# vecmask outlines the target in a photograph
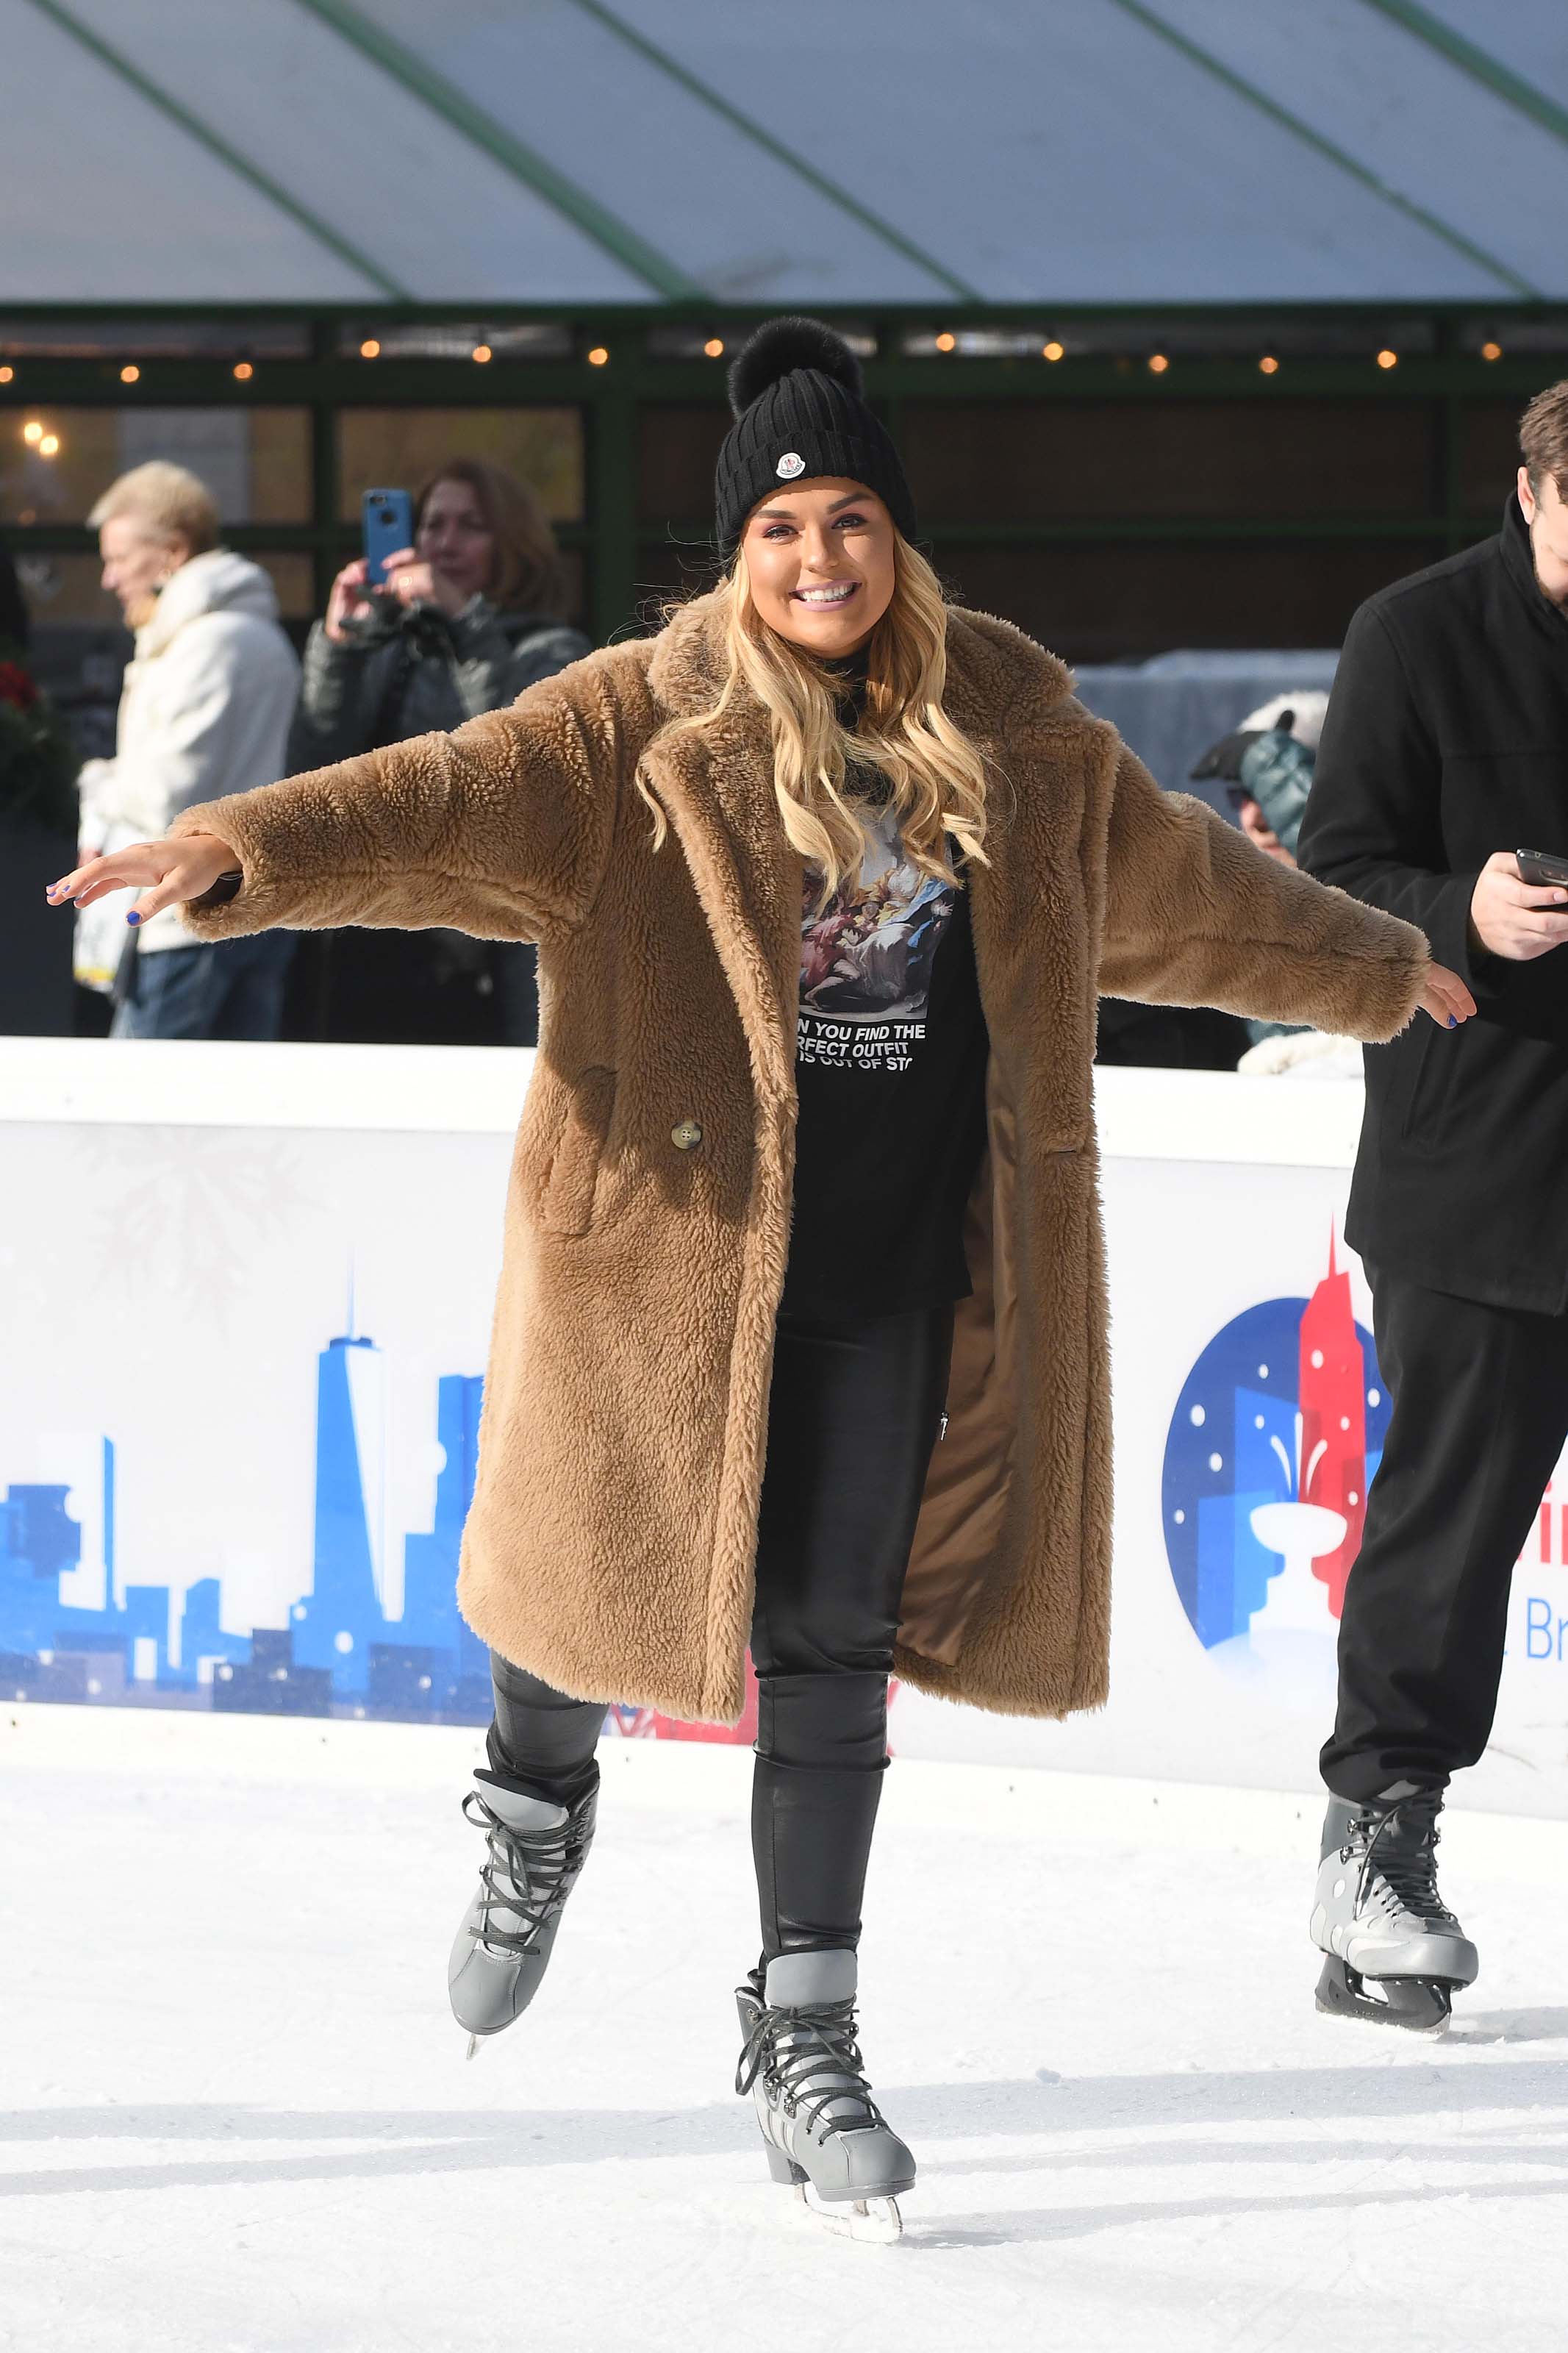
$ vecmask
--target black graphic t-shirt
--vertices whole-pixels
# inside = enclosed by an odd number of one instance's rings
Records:
[[[965,1295],[972,1289],[962,1249],[963,1212],[986,1143],[984,1096],[988,1039],[978,987],[967,889],[928,876],[905,859],[896,819],[872,802],[866,807],[867,843],[862,863],[818,913],[819,877],[807,870],[803,919],[796,1066],[799,1099],[794,1218],[782,1313],[854,1314],[889,1314]]]

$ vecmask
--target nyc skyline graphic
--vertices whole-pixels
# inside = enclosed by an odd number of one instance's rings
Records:
[[[117,1451],[110,1437],[75,1440],[69,1481],[9,1485],[0,1502],[0,1699],[73,1704],[147,1704],[238,1712],[488,1724],[493,1712],[489,1651],[459,1618],[455,1594],[462,1528],[474,1493],[483,1383],[480,1376],[437,1376],[435,1427],[439,1454],[431,1528],[402,1535],[402,1614],[389,1617],[383,1599],[393,1581],[386,1506],[388,1425],[385,1357],[373,1340],[355,1332],[351,1287],[348,1324],[318,1355],[311,1582],[288,1608],[284,1625],[238,1632],[223,1627],[221,1579],[204,1577],[179,1593],[167,1583],[121,1588],[117,1576]],[[687,1725],[647,1707],[611,1707],[605,1722],[607,1736],[750,1745],[757,1734],[757,1694],[749,1674],[746,1710],[737,1725]]]
[[[18,1700],[175,1705],[255,1712],[488,1722],[491,1710],[489,1652],[459,1619],[454,1596],[460,1539],[476,1478],[482,1377],[454,1373],[437,1378],[436,1434],[441,1453],[430,1529],[403,1534],[402,1615],[392,1619],[384,1608],[394,1538],[386,1525],[386,1365],[381,1349],[353,1329],[352,1301],[348,1331],[331,1339],[318,1356],[312,1572],[280,1626],[238,1633],[223,1627],[220,1578],[208,1577],[178,1592],[166,1583],[121,1588],[116,1571],[116,1449],[111,1438],[79,1441],[68,1482],[10,1484],[0,1503],[0,1696]]]

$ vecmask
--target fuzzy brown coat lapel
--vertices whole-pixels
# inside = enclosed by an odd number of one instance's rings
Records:
[[[703,734],[666,731],[717,700],[722,656],[712,603],[691,604],[657,639],[599,652],[489,717],[186,814],[178,830],[211,829],[233,844],[245,881],[230,904],[185,910],[196,935],[212,939],[271,924],[446,924],[541,944],[542,1039],[519,1134],[460,1599],[470,1625],[499,1651],[571,1693],[712,1720],[741,1713],[775,1314],[788,1252],[795,1110],[794,1062],[803,879],[775,806],[766,716],[747,695]],[[907,1581],[898,1672],[921,1686],[998,1711],[1056,1715],[1101,1701],[1107,1686],[1110,1520],[1109,1375],[1090,1080],[1098,992],[1206,1005],[1385,1039],[1411,1018],[1427,959],[1418,933],[1269,861],[1198,803],[1161,794],[1110,730],[1080,709],[1062,665],[1005,622],[952,610],[946,707],[988,757],[990,864],[970,876],[977,967],[990,1036],[988,1152],[969,1207],[964,1244],[975,1289],[957,1308],[946,1435],[933,1451]],[[638,773],[667,815],[670,836],[657,853]]]

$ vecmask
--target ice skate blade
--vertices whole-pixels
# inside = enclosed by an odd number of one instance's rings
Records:
[[[1441,1980],[1407,1978],[1368,1979],[1350,1968],[1342,1959],[1327,1957],[1316,1990],[1315,2002],[1319,2012],[1394,2027],[1436,2039],[1445,2034],[1451,2016],[1451,1988]]]
[[[902,2221],[897,2198],[889,2197],[828,2204],[818,2201],[803,2182],[794,2189],[794,2201],[798,2210],[828,2232],[858,2243],[889,2245],[897,2243],[902,2235]]]

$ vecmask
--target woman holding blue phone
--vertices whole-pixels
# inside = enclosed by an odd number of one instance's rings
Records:
[[[485,460],[454,457],[416,492],[374,487],[363,493],[364,554],[343,567],[334,580],[325,617],[312,629],[306,648],[300,701],[289,744],[291,768],[312,768],[499,711],[589,651],[588,639],[561,618],[565,586],[555,538],[535,493],[509,472]],[[531,1043],[538,1020],[533,950],[508,944],[485,948],[446,930],[419,935],[350,934],[330,944],[328,1026],[333,1037],[369,1042],[476,1042],[489,1027],[482,999],[493,1000],[500,1042]]]

